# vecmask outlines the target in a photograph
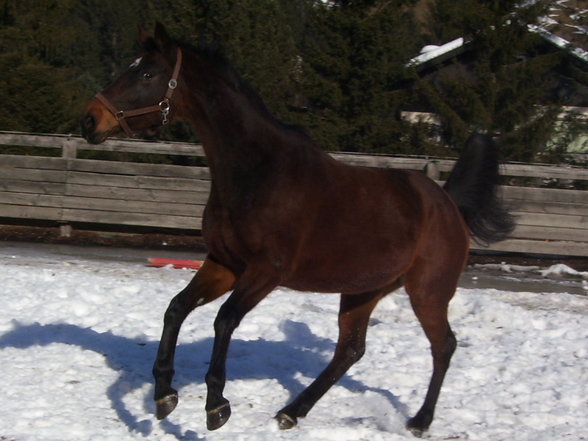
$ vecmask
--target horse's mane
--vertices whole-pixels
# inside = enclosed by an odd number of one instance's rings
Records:
[[[179,41],[174,42],[183,50],[191,52],[207,60],[228,82],[234,89],[244,95],[255,110],[269,120],[277,125],[281,128],[298,132],[309,140],[311,140],[304,128],[300,126],[285,123],[272,114],[255,88],[245,79],[240,75],[229,60],[220,46],[216,43],[200,42],[198,46]]]

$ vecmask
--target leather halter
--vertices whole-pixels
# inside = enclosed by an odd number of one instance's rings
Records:
[[[119,110],[100,92],[94,97],[98,100],[112,113],[127,136],[132,137],[133,133],[124,118],[128,118],[155,112],[161,112],[162,116],[162,125],[169,124],[168,116],[171,108],[170,101],[174,91],[177,87],[177,81],[182,62],[182,51],[178,47],[176,62],[171,78],[168,83],[168,88],[163,98],[158,104],[137,109],[123,110]]]

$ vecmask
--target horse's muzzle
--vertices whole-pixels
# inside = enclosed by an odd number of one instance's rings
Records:
[[[88,107],[80,121],[82,135],[90,144],[99,144],[103,142],[116,131],[121,129],[118,122],[110,112],[97,100],[93,100]]]

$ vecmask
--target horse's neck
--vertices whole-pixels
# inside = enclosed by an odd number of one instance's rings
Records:
[[[247,99],[231,91],[224,96],[223,105],[209,105],[205,103],[201,103],[202,112],[197,119],[192,118],[202,142],[211,172],[214,189],[226,203],[233,202],[250,195],[256,190],[256,183],[261,182],[260,177],[268,172],[267,168],[272,162],[273,157],[280,154],[279,142],[276,140],[280,137],[278,128],[263,113],[254,108],[248,107]]]

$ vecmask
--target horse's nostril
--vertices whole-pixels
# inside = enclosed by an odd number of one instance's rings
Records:
[[[88,137],[92,135],[96,127],[96,122],[95,118],[91,115],[87,115],[81,119],[81,123],[82,135],[84,138],[88,139]]]
[[[95,128],[96,124],[95,118],[91,115],[87,115],[89,116],[84,117],[82,121],[82,125],[83,129],[87,131],[91,131]]]

